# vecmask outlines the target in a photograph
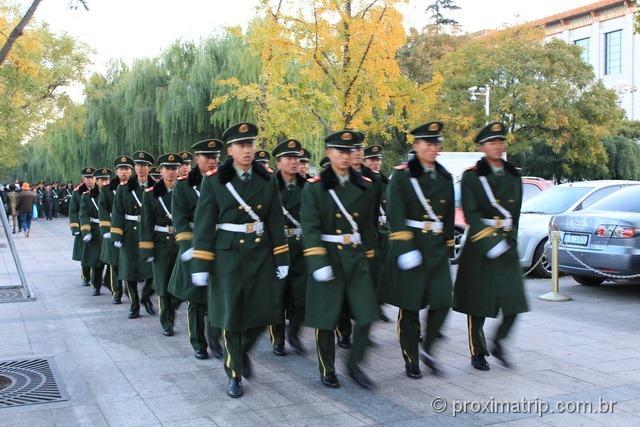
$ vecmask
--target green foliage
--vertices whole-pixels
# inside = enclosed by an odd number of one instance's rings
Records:
[[[621,136],[617,136],[603,140],[603,144],[606,150],[608,157],[608,171],[602,178],[617,179],[623,179],[640,180],[640,146],[637,141]]]
[[[426,12],[431,14],[430,18],[432,19],[434,24],[438,27],[449,26],[455,26],[460,24],[455,20],[444,15],[448,11],[457,10],[461,8],[452,0],[435,0],[427,6]]]

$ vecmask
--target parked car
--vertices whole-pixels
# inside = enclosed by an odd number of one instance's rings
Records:
[[[455,214],[455,235],[454,233],[455,244],[454,257],[452,261],[453,265],[457,263],[464,240],[464,234],[467,226],[463,211],[461,204],[460,181],[458,180],[454,186],[456,207]],[[552,181],[536,177],[522,177],[523,193],[523,202],[539,194],[543,191],[547,190],[553,187],[554,185]]]
[[[532,274],[542,277],[551,277],[551,266],[550,261],[545,254],[544,246],[548,239],[550,221],[552,216],[583,210],[605,197],[627,186],[640,184],[640,181],[606,180],[596,180],[561,184],[530,199],[523,203],[519,224],[518,237],[518,248],[521,266],[525,269],[529,269],[540,260]]]
[[[640,273],[640,186],[632,186],[620,190],[604,198],[582,211],[556,216],[551,220],[550,229],[560,231],[560,241],[558,253],[558,268],[560,272],[572,275],[577,282],[583,285],[598,285],[609,279],[585,267],[582,263],[602,272],[619,276],[634,275]],[[581,263],[574,258],[580,259]]]

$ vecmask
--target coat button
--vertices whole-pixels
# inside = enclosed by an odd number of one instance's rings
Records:
[[[137,230],[137,227],[135,226],[132,228],[135,230]]]
[[[357,218],[358,216],[359,218],[359,213],[358,212],[354,212],[353,215],[353,216]]]
[[[258,243],[262,240],[258,237],[258,238],[255,239],[255,242]]]
[[[240,244],[244,244],[245,243],[244,239],[240,239],[239,242]]]
[[[260,205],[259,203],[256,208],[257,209],[261,209],[262,207],[261,203]]]
[[[495,238],[498,234],[497,233],[493,233],[493,235]]]
[[[344,249],[343,248],[343,246],[341,245],[337,245],[337,249],[340,250]]]
[[[343,216],[339,213],[336,213],[336,218],[340,218]]]
[[[342,231],[340,229],[336,229],[336,233],[338,234],[342,234]]]
[[[423,219],[428,219],[429,218],[428,215],[423,215]]]

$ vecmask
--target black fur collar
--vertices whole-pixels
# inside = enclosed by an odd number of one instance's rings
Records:
[[[381,172],[374,172],[376,175],[385,185],[389,183],[389,178]]]
[[[113,191],[117,190],[118,187],[120,183],[119,178],[116,176],[115,178],[111,180],[108,186],[108,189]]]
[[[224,185],[231,181],[236,174],[236,172],[233,166],[233,158],[229,157],[222,166],[219,167],[217,175],[219,176],[220,182]],[[267,181],[270,179],[270,175],[268,171],[262,166],[254,160],[252,163],[252,173],[258,176]]]
[[[323,189],[326,190],[332,189],[339,185],[339,181],[333,169],[329,166],[323,170],[320,174],[320,178],[323,185]],[[366,190],[367,187],[363,178],[363,176],[352,168],[349,168],[349,181],[362,190]]]
[[[76,192],[77,190],[80,194],[81,195],[88,191],[88,188],[85,183],[82,183],[81,185],[77,187]]]
[[[130,177],[126,185],[127,185],[130,191],[134,191],[138,189],[140,184],[139,185],[138,177],[135,175]],[[147,184],[146,188],[147,187],[148,188],[152,187],[155,183],[155,182],[151,176],[149,174]]]
[[[200,185],[202,180],[202,175],[200,171],[198,166],[197,165],[189,172],[188,177],[188,185],[191,187]]]
[[[90,194],[92,198],[96,198],[99,197],[100,188],[97,184],[90,190]]]
[[[481,158],[476,164],[476,171],[479,176],[487,176],[491,174],[492,170],[490,165],[486,159],[486,157]],[[521,176],[521,172],[519,168],[507,161],[503,161],[504,165],[504,170],[512,175],[517,177]]]
[[[278,171],[276,174],[277,179],[280,190],[284,190],[286,185],[284,180],[282,177],[281,171]],[[299,188],[303,187],[306,181],[306,179],[300,175],[296,173],[296,184]]]
[[[407,165],[409,170],[410,176],[413,178],[418,178],[424,174],[424,169],[417,157],[415,157],[408,161]],[[442,165],[435,161],[435,171],[442,176],[448,180],[452,180],[452,176]]]

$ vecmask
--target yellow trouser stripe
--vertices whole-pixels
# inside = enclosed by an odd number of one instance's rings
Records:
[[[476,355],[475,354],[475,348],[473,344],[472,333],[472,316],[468,315],[468,330],[469,348],[472,356]]]
[[[398,232],[390,233],[389,236],[389,240],[398,240],[407,241],[413,239],[413,233],[410,231],[400,231]]]
[[[475,234],[471,239],[472,242],[475,242],[489,236],[494,233],[494,228],[492,227],[486,227],[486,228]]]
[[[227,331],[225,330],[224,329],[223,334],[224,343],[226,354],[227,352],[227,357],[225,361],[225,365],[231,372],[233,378],[237,378],[234,370],[232,369],[231,364],[231,357],[230,353],[228,349],[227,338]]]
[[[320,350],[319,341],[319,329],[316,329],[316,344],[318,356],[321,366],[323,370],[323,375],[327,376],[327,370],[323,361]]]

